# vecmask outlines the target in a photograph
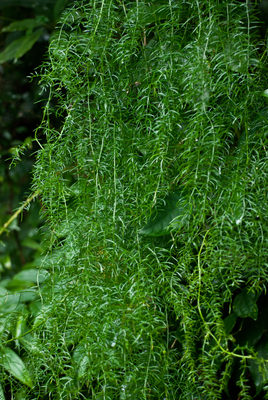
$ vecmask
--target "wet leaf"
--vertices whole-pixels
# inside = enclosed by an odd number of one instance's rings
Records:
[[[234,313],[232,313],[223,320],[224,324],[225,330],[227,334],[230,334],[236,323],[237,317]]]
[[[172,230],[174,231],[178,230],[184,226],[188,220],[189,216],[189,204],[187,204],[186,198],[182,191],[176,191],[165,199],[165,204],[160,210],[156,211],[146,224],[139,232],[148,236],[161,236],[169,234]]]
[[[43,29],[38,29],[31,34],[29,35],[25,35],[22,37],[10,43],[0,54],[0,63],[3,63],[12,59],[15,59],[15,61],[19,58],[23,56],[26,52],[30,50],[35,43],[40,37],[43,33]]]
[[[10,32],[27,30],[32,30],[36,27],[45,23],[49,21],[48,20],[45,16],[38,16],[37,18],[33,19],[32,18],[28,19],[21,20],[13,22],[9,25],[4,27],[2,30],[2,32]]]
[[[12,375],[18,379],[20,381],[31,388],[33,387],[32,381],[29,372],[21,358],[12,350],[9,348],[4,348],[2,351],[1,363],[4,368]]]
[[[20,281],[37,283],[42,283],[47,278],[49,274],[46,270],[40,271],[37,269],[27,269],[29,270],[24,270],[20,272],[13,277],[13,280]]]
[[[256,294],[252,292],[248,292],[246,287],[244,288],[240,294],[235,297],[233,305],[233,310],[235,314],[239,317],[244,318],[249,317],[255,320],[257,319],[258,313],[258,307],[256,303]]]

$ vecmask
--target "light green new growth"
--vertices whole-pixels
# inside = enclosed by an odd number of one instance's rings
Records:
[[[49,91],[49,98],[40,130],[46,135],[47,142],[40,150],[35,168],[33,190],[41,193],[43,211],[51,231],[51,247],[41,266],[51,274],[41,290],[42,308],[33,324],[31,345],[27,352],[27,361],[34,385],[29,399],[169,399],[221,399],[227,388],[234,363],[239,371],[236,383],[241,399],[249,399],[247,360],[256,359],[256,351],[253,346],[236,342],[224,324],[224,319],[232,310],[233,294],[246,287],[255,293],[263,291],[267,279],[268,239],[267,224],[267,99],[260,95],[267,89],[266,57],[251,32],[254,19],[247,4],[227,1],[142,1],[91,0],[78,2],[63,14],[58,30],[49,47],[49,60],[43,67],[40,82],[43,89]],[[52,112],[62,116],[63,124],[59,132],[49,120]],[[166,201],[175,193],[180,202],[173,213]]]

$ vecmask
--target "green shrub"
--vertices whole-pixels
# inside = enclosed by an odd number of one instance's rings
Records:
[[[239,2],[159,1],[155,2],[139,1],[90,0],[65,11],[49,50],[49,60],[43,67],[40,82],[43,89],[49,88],[50,94],[40,129],[45,133],[47,142],[41,146],[35,168],[33,190],[41,193],[43,212],[51,231],[50,246],[43,258],[42,268],[50,273],[40,289],[40,306],[28,316],[31,335],[22,353],[32,380],[27,398],[61,399],[251,399],[255,394],[265,399],[268,379],[267,298],[267,172],[267,61],[264,46],[253,32],[257,30],[254,15],[247,4]],[[65,120],[60,131],[50,126],[50,116],[55,112]]]

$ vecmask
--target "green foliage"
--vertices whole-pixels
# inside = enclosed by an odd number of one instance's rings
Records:
[[[260,41],[251,32],[254,16],[247,3],[222,1],[138,2],[93,0],[79,3],[63,13],[58,30],[49,47],[49,60],[43,67],[39,84],[50,93],[40,128],[48,141],[40,147],[34,173],[33,190],[41,194],[43,211],[50,233],[48,248],[41,261],[41,278],[33,287],[38,300],[29,303],[10,297],[13,314],[9,312],[2,338],[3,349],[8,353],[18,351],[8,346],[16,345],[22,352],[21,371],[30,371],[22,376],[9,370],[21,383],[15,394],[19,398],[94,399],[236,399],[267,398],[267,248],[267,101],[267,58]],[[36,270],[32,269],[15,278],[35,284]],[[59,130],[49,123],[53,112],[65,119]],[[21,332],[14,332],[14,321],[21,321],[15,316],[19,311],[25,324]],[[3,389],[12,379],[2,372]]]
[[[240,294],[235,297],[233,305],[233,309],[236,315],[239,317],[243,318],[250,317],[256,320],[258,316],[258,308],[256,302],[256,295],[252,292],[247,292],[247,288],[244,288]]]
[[[4,367],[8,371],[18,379],[30,387],[33,387],[32,383],[31,378],[22,360],[21,359],[15,352],[8,348],[5,348],[1,354],[2,362],[1,362]]]
[[[43,33],[43,29],[38,29],[33,32],[18,39],[13,41],[4,51],[0,53],[0,63],[2,63],[14,58],[15,62],[19,58],[23,56],[26,52],[30,50],[34,44],[40,37]]]
[[[184,215],[189,216],[188,203],[186,206],[187,197],[183,195],[182,191],[183,190],[179,189],[164,199],[164,204],[163,209],[157,210],[156,215],[152,216],[148,222],[139,232],[150,236],[162,236],[168,234],[173,230],[180,230],[184,224],[188,221],[184,219]]]
[[[40,15],[37,10],[36,18],[28,18],[12,22],[8,25],[2,28],[2,33],[7,32],[16,32],[14,33],[22,32],[16,40],[11,34],[11,40],[7,36],[7,44],[2,52],[0,52],[0,64],[8,61],[14,59],[15,62],[29,51],[40,38],[42,36],[47,35],[47,29],[50,29],[59,18],[61,13],[66,5],[71,2],[68,0],[40,0],[41,5],[46,7],[42,10],[39,10],[45,12]],[[8,3],[1,1],[0,8],[19,6],[26,7],[38,7],[39,2],[34,0],[32,4],[30,1],[8,1]],[[50,3],[51,11],[46,6],[46,5]]]

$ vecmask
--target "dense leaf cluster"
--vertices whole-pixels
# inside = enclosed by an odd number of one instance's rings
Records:
[[[267,278],[267,189],[265,184],[268,170],[267,157],[267,63],[265,50],[258,37],[254,13],[246,3],[211,0],[207,2],[189,1],[126,2],[111,0],[91,0],[64,12],[61,23],[49,49],[50,58],[41,75],[41,86],[51,93],[40,129],[46,134],[47,144],[41,146],[35,168],[33,188],[41,194],[43,210],[51,233],[49,249],[43,258],[42,269],[49,273],[40,290],[39,306],[28,315],[29,328],[17,340],[23,340],[25,366],[31,375],[31,381],[13,375],[30,387],[28,398],[61,399],[251,399],[255,395],[268,398],[265,389],[268,380],[266,288]],[[50,117],[54,112],[65,119],[60,130],[50,125]],[[5,347],[6,359],[13,354]]]

